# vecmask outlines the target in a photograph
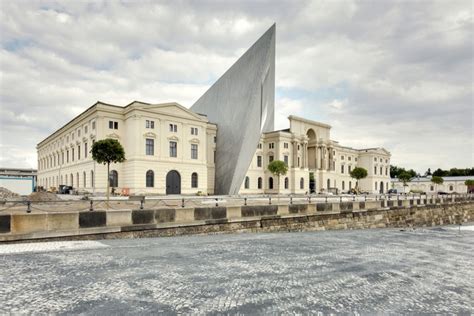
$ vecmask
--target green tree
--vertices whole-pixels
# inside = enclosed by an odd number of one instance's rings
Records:
[[[405,171],[401,173],[400,173],[398,177],[399,180],[403,182],[404,190],[404,194],[405,192],[405,187],[406,187],[408,182],[410,182],[412,178],[413,178],[411,173]]]
[[[466,180],[464,184],[467,186],[467,192],[470,193],[472,191],[474,191],[474,180],[469,179],[467,180]]]
[[[439,168],[438,169],[434,171],[432,175],[435,176],[439,177],[446,176],[448,175],[448,171],[443,170]]]
[[[436,190],[437,192],[437,187],[438,185],[443,183],[444,181],[442,177],[440,176],[432,176],[431,181],[433,183],[436,185]]]
[[[358,181],[356,181],[356,186],[355,188],[356,192],[359,192],[358,184],[359,180],[367,177],[368,173],[366,169],[360,167],[356,167],[350,172],[350,176]]]
[[[288,167],[285,162],[284,162],[280,160],[273,160],[268,166],[267,168],[273,175],[277,177],[278,181],[278,186],[277,184],[278,191],[279,193],[279,190],[280,176],[286,174],[288,170]]]
[[[125,157],[125,152],[122,146],[117,140],[108,138],[109,139],[100,140],[94,143],[91,150],[93,160],[100,164],[107,164],[107,206],[109,202],[110,176],[110,163],[120,163],[126,160]]]

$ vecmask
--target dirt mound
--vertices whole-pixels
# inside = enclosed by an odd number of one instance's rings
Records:
[[[19,196],[20,195],[7,189],[3,187],[0,187],[0,199],[7,199],[18,198]]]
[[[56,194],[48,192],[34,192],[28,196],[28,200],[33,201],[56,201],[61,200],[60,198],[56,196]]]

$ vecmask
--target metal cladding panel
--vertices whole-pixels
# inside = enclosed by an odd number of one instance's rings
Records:
[[[265,32],[239,60],[221,77],[217,81],[191,108],[193,112],[206,114],[210,121],[217,124],[217,146],[216,150],[215,187],[216,194],[237,194],[243,181],[260,139],[262,132],[274,131],[275,67],[275,24]]]

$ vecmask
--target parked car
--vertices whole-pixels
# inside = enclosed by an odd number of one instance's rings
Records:
[[[73,188],[74,187],[65,185],[61,185],[60,184],[58,193],[61,194],[70,194],[73,189]]]
[[[437,194],[440,195],[446,195],[449,193],[442,191],[438,191]]]

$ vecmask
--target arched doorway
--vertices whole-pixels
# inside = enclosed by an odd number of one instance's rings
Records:
[[[307,132],[306,134],[308,138],[307,153],[307,160],[308,166],[307,166],[310,170],[314,170],[317,169],[317,163],[316,159],[317,154],[316,152],[317,148],[316,141],[317,140],[315,131],[314,130],[310,128]],[[310,184],[310,189],[311,187],[311,182]]]
[[[382,180],[380,183],[380,193],[384,193],[384,184]]]
[[[175,170],[170,170],[172,171],[169,171],[166,177],[166,194],[181,194],[181,178],[179,173]]]

